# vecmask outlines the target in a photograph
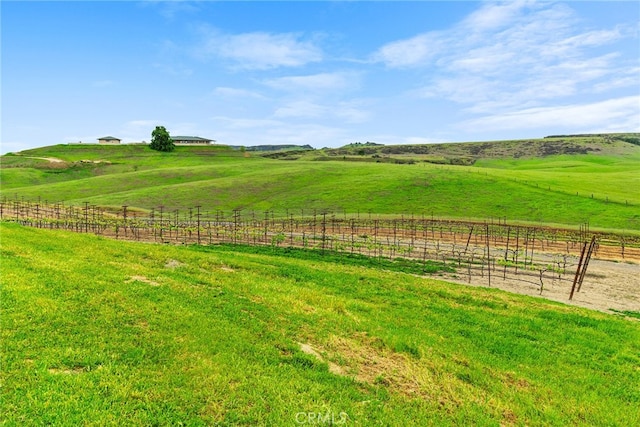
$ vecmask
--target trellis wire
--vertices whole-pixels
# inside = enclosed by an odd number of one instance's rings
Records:
[[[338,215],[329,211],[301,210],[297,216],[289,209],[285,215],[275,215],[274,211],[203,211],[201,205],[184,210],[167,210],[163,205],[143,213],[124,205],[118,210],[109,210],[85,202],[82,206],[66,205],[61,202],[9,200],[5,197],[0,202],[0,220],[16,222],[28,226],[97,234],[118,239],[177,244],[217,244],[221,243],[280,246],[315,249],[325,252],[365,255],[374,258],[404,258],[422,262],[437,261],[455,267],[459,276],[465,275],[468,281],[485,277],[489,286],[499,278],[516,280],[539,287],[541,294],[547,284],[571,282],[571,271],[577,264],[581,249],[590,232],[586,224],[575,230],[508,224],[506,220],[477,222],[410,215],[394,218],[342,214]],[[628,236],[603,235],[597,238],[608,241],[608,250],[618,250],[621,257],[637,249],[629,245],[633,239]],[[595,245],[594,256],[601,249],[600,245]]]

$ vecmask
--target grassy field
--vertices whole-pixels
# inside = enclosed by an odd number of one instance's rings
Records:
[[[501,217],[513,221],[528,221],[576,226],[587,221],[593,227],[640,231],[640,193],[634,190],[640,185],[640,147],[629,144],[603,145],[601,151],[587,154],[555,155],[542,158],[505,158],[506,148],[497,156],[477,159],[473,166],[440,165],[429,163],[403,164],[308,160],[286,161],[269,159],[221,147],[179,147],[174,153],[157,153],[143,146],[60,145],[25,151],[19,156],[2,156],[2,196],[65,202],[79,205],[85,202],[103,206],[119,207],[123,205],[146,209],[164,206],[165,210],[184,209],[201,205],[205,211],[238,209],[262,211],[273,210],[277,213],[311,211],[355,212],[396,215],[408,214],[481,219]],[[66,163],[53,163],[29,157],[52,157],[62,159]]]
[[[320,416],[343,425],[429,425],[638,425],[640,421],[640,322],[495,290],[451,285],[431,279],[359,265],[341,265],[330,259],[262,253],[239,252],[230,247],[175,247],[108,240],[94,236],[26,228],[0,223],[2,259],[1,337],[2,423],[8,425],[113,425],[297,425]]]

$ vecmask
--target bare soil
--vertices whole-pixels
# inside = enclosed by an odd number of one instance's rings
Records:
[[[22,157],[29,158],[43,160],[47,161],[50,163],[66,163],[65,161],[57,158],[49,157],[40,157],[28,156],[24,156]]]
[[[589,264],[580,291],[574,293],[572,300],[569,300],[573,281],[561,280],[544,283],[542,293],[539,285],[532,283],[527,283],[508,276],[504,280],[502,274],[494,275],[491,280],[491,287],[514,293],[534,296],[609,313],[614,313],[618,311],[633,311],[640,312],[640,264],[633,262],[620,262],[596,259],[592,259]],[[489,286],[488,276],[482,277],[473,274],[469,283],[467,276],[463,278],[459,275],[449,275],[444,278],[451,282],[473,286]]]

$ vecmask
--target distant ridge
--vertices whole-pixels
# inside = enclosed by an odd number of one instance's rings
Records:
[[[544,137],[545,139],[558,138],[583,138],[598,137],[603,138],[607,140],[618,140],[636,145],[640,145],[640,133],[603,133],[601,134],[586,134],[564,135],[553,135]]]
[[[260,151],[264,152],[271,151],[294,150],[314,150],[313,146],[307,145],[298,145],[287,144],[283,145],[267,145],[245,146],[229,146],[232,148],[237,150],[243,148],[247,151]]]
[[[366,162],[408,164],[420,162],[455,165],[471,165],[482,159],[542,158],[557,155],[618,155],[624,153],[635,152],[640,144],[640,133],[605,133],[599,134],[555,135],[534,139],[490,141],[437,143],[429,144],[385,145],[371,142],[363,143],[359,142],[348,144],[338,148],[327,148],[316,150],[281,150],[277,152],[264,152],[262,156],[283,160],[315,160],[319,161],[334,160],[357,162]]]

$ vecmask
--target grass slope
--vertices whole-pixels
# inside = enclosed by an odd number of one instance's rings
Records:
[[[640,183],[640,148],[628,143],[622,153],[600,152],[596,154],[568,155],[518,159],[490,158],[478,160],[474,166],[448,166],[423,163],[410,165],[332,161],[281,161],[256,157],[244,157],[243,153],[219,147],[181,147],[174,153],[157,153],[143,146],[56,146],[26,151],[20,156],[3,156],[2,161],[2,195],[11,198],[16,194],[33,200],[39,198],[78,204],[85,202],[106,206],[128,205],[149,210],[164,205],[166,210],[183,209],[199,205],[206,211],[241,209],[251,210],[300,211],[325,210],[354,213],[435,215],[439,216],[477,218],[500,217],[515,220],[576,225],[588,221],[593,227],[640,230],[640,193],[634,190]],[[68,162],[62,165],[47,163],[24,156],[60,158]],[[76,163],[80,160],[107,161],[111,164]]]
[[[358,266],[343,266],[329,261],[235,252],[229,248],[173,247],[108,240],[94,236],[25,228],[0,223],[2,259],[1,337],[2,421],[8,425],[77,424],[294,425],[312,413],[350,424],[402,426],[420,424],[457,425],[638,425],[640,400],[640,326],[639,322],[494,290],[462,287],[405,274]],[[311,345],[323,360],[301,351],[299,343]]]

